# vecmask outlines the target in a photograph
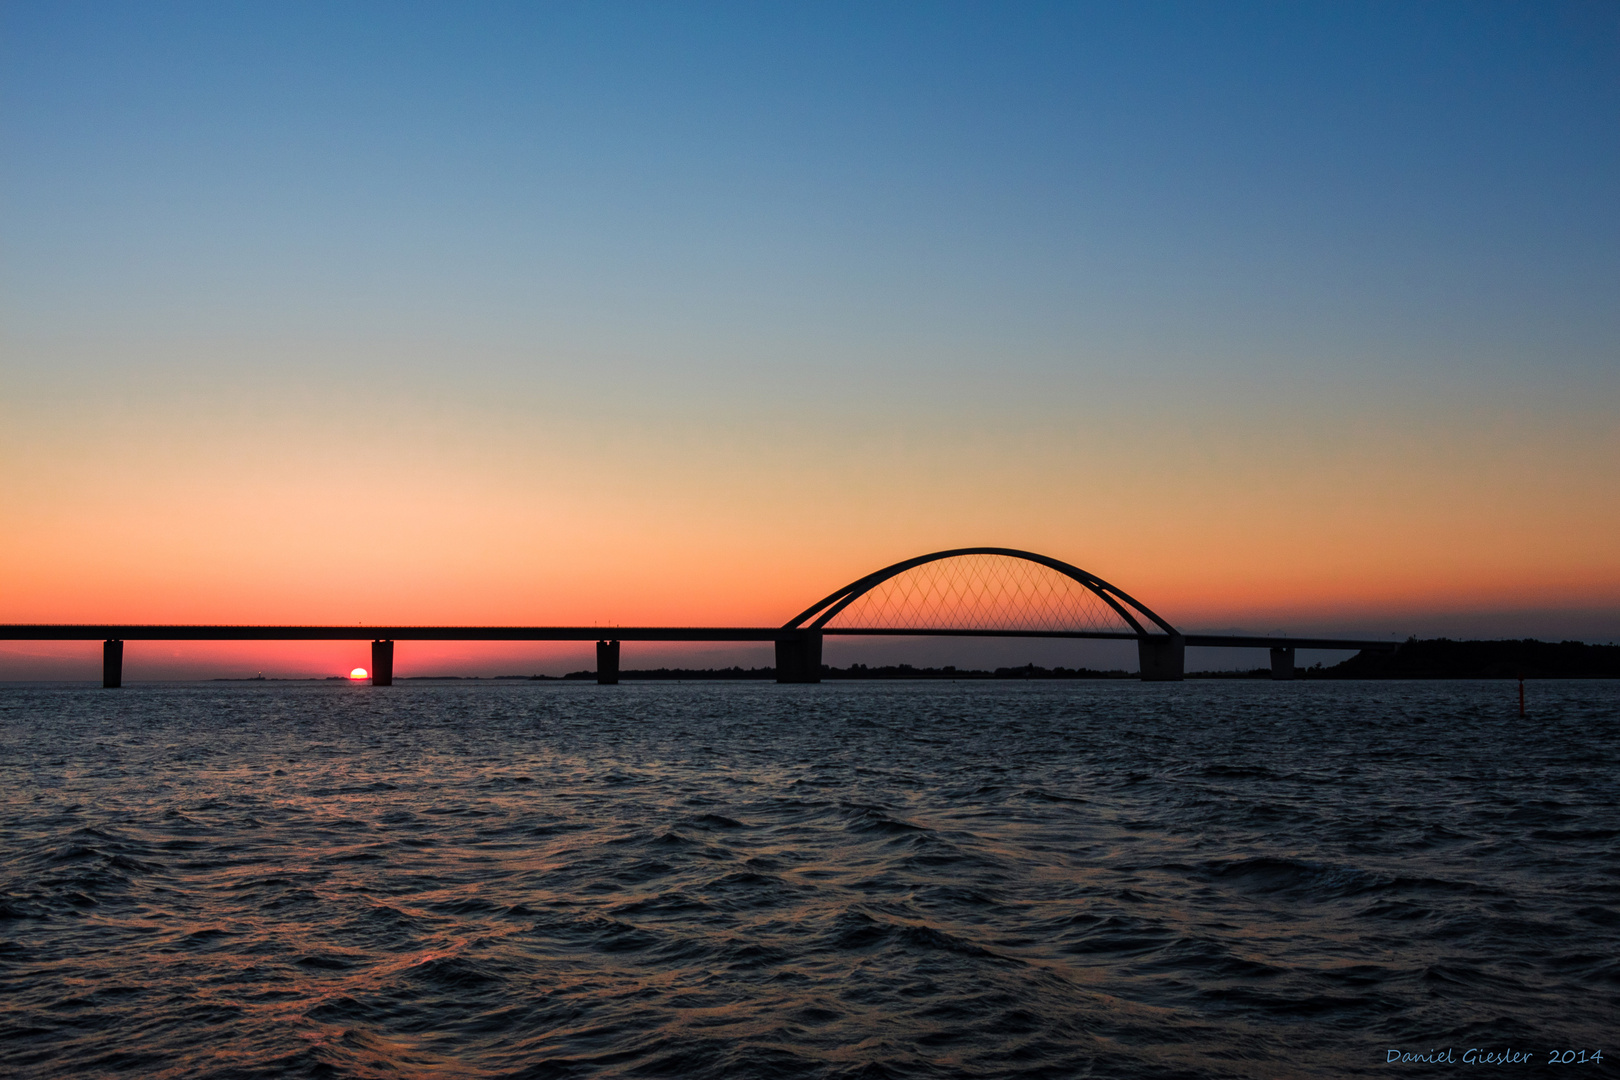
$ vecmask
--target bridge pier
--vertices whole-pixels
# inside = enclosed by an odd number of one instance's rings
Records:
[[[373,686],[391,686],[393,681],[394,642],[390,640],[373,640],[371,644],[371,681]]]
[[[596,644],[597,670],[597,681],[599,685],[615,685],[619,683],[620,663],[620,641],[598,640]]]
[[[1295,676],[1295,647],[1274,647],[1269,650],[1272,676],[1272,680],[1293,680]]]
[[[818,630],[792,631],[776,639],[775,646],[777,683],[820,683],[821,677],[823,634]]]
[[[121,674],[124,642],[120,640],[105,640],[103,646],[103,688],[121,688]]]
[[[1182,681],[1185,671],[1185,638],[1179,634],[1138,638],[1140,677],[1142,681]]]

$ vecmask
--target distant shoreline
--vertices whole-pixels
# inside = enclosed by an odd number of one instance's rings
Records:
[[[1531,640],[1465,641],[1442,639],[1410,640],[1392,652],[1365,650],[1338,664],[1297,669],[1295,679],[1350,679],[1561,678],[1588,679],[1620,678],[1620,646]],[[876,666],[854,664],[844,668],[823,667],[821,679],[829,681],[926,680],[934,681],[1103,680],[1136,679],[1136,671],[1036,666],[1000,667],[992,670],[945,667],[917,667],[907,664]],[[620,670],[619,681],[766,681],[776,679],[775,667],[735,667],[702,669],[668,668]],[[396,677],[396,682],[508,681],[584,682],[597,679],[595,670],[580,670],[559,676],[535,675],[466,676],[444,675]],[[1270,668],[1236,670],[1187,672],[1186,680],[1271,679]],[[351,682],[346,676],[275,678],[260,677],[214,677],[213,682]]]

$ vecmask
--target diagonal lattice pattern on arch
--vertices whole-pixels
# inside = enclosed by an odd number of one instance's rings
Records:
[[[968,554],[923,563],[879,583],[853,601],[825,624],[830,629],[899,629],[1130,632],[1132,628],[1087,586],[1046,566],[1023,559],[993,554]]]

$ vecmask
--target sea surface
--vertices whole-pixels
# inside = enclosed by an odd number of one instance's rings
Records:
[[[1516,686],[1499,682],[1099,682],[770,684],[217,684],[0,686],[0,1074],[15,1077],[1279,1077],[1620,1075],[1620,682],[1530,682],[1528,717],[1517,716]],[[1468,1050],[1532,1055],[1520,1065],[1464,1065]],[[1453,1065],[1391,1064],[1389,1053],[1449,1053]]]

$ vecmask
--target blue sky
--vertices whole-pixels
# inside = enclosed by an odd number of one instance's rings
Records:
[[[1388,350],[1389,361],[1502,374],[1533,345],[1549,367],[1587,374],[1614,356],[1620,192],[1616,13],[1605,5],[732,5],[95,4],[12,5],[4,18],[7,321],[25,333],[60,329],[271,335],[417,333],[509,340],[667,337],[702,348],[721,326],[748,342],[808,334],[836,347],[878,336],[1014,343],[1034,359],[1063,351],[1080,330],[1166,360],[1233,362],[1299,351]]]

